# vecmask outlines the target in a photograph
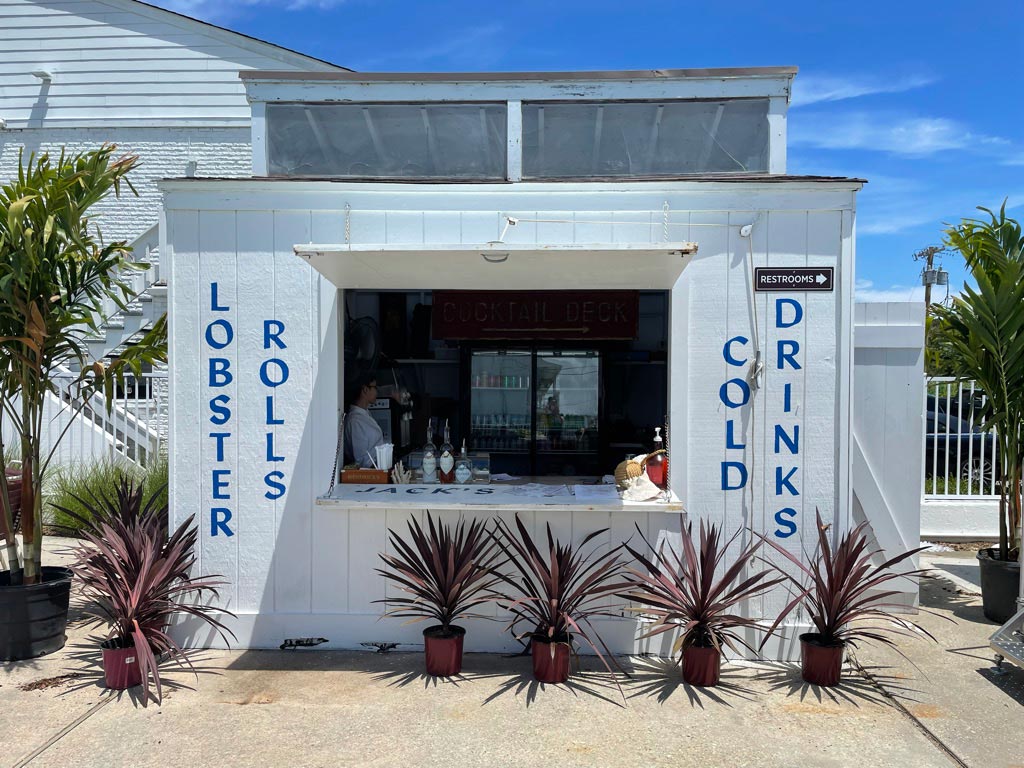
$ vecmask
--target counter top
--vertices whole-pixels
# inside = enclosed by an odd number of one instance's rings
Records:
[[[547,482],[532,482],[527,484],[454,485],[390,485],[344,484],[336,486],[331,495],[319,497],[315,503],[322,507],[349,508],[391,508],[402,506],[424,509],[449,509],[484,508],[527,511],[564,509],[574,511],[643,511],[682,512],[682,502],[673,493],[661,500],[637,502],[613,498],[600,498],[611,486],[587,485],[588,495],[582,499],[573,493],[573,485],[566,485],[564,481],[553,483],[550,478],[544,478]],[[529,478],[538,481],[542,478]]]

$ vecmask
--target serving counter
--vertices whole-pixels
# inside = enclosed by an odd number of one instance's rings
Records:
[[[619,498],[613,486],[573,483],[574,478],[528,478],[529,482],[517,484],[463,485],[415,484],[397,485],[341,484],[328,495],[319,497],[316,502],[319,507],[392,509],[401,508],[443,510],[490,509],[504,511],[554,512],[559,510],[573,512],[682,512],[682,502],[673,493],[666,493],[663,498],[649,501],[630,501]]]

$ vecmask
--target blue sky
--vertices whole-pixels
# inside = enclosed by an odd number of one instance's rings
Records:
[[[1005,197],[1013,217],[1024,217],[1024,43],[1024,1],[994,0],[984,3],[905,0],[843,2],[683,2],[523,1],[507,4],[465,0],[405,2],[382,0],[158,0],[154,3],[355,69],[403,71],[628,69],[779,65],[799,65],[789,123],[789,173],[861,176],[870,180],[858,200],[858,294],[864,300],[904,300],[921,296],[914,250],[940,242],[943,225],[976,214],[975,206],[998,207]],[[954,288],[964,274],[957,257],[944,259]]]

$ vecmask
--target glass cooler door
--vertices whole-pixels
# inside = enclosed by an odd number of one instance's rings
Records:
[[[529,474],[531,416],[530,403],[532,368],[532,356],[529,351],[507,350],[494,351],[474,350],[471,354],[470,389],[470,449],[478,451],[489,451],[492,455],[492,472]],[[503,459],[500,454],[512,454]]]
[[[582,351],[539,351],[536,358],[535,424],[536,474],[589,475],[600,473],[599,458],[598,423],[600,388],[600,356],[596,350]]]

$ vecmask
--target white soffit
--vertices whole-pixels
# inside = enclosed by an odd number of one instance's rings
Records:
[[[691,242],[668,242],[656,244],[562,244],[546,246],[502,243],[438,245],[434,244],[297,244],[293,251],[337,287],[347,289],[465,289],[488,290],[573,289],[633,289],[666,290],[672,287],[698,246]]]

